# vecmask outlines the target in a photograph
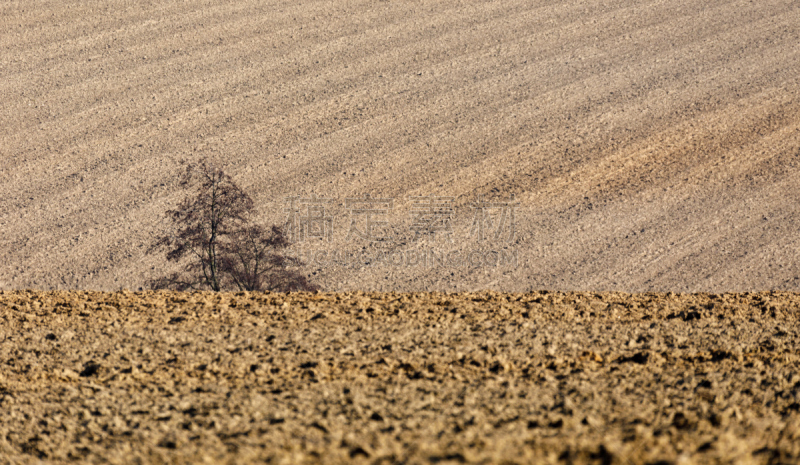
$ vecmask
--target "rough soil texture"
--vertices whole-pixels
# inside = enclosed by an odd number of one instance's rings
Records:
[[[265,223],[283,223],[285,197],[318,195],[333,201],[331,248],[359,250],[368,245],[347,236],[350,223],[344,199],[366,195],[395,199],[387,221],[394,234],[391,248],[399,252],[514,249],[519,257],[516,266],[378,266],[366,260],[344,268],[317,262],[308,272],[328,290],[533,290],[701,291],[800,290],[798,199],[800,195],[800,5],[794,0],[542,0],[463,1],[457,0],[283,0],[179,1],[66,0],[41,2],[3,1],[0,13],[0,289],[138,289],[147,279],[166,273],[163,257],[144,255],[153,237],[164,231],[163,212],[183,197],[176,183],[180,160],[211,156],[225,160],[233,177],[253,194]],[[413,196],[453,196],[452,242],[437,238],[411,244],[408,235]],[[509,244],[471,238],[472,204],[479,199],[506,200],[513,194],[518,203],[516,235]]]
[[[102,463],[243,463],[266,460],[276,463],[594,463],[598,464],[793,463],[800,461],[800,295],[783,293],[737,294],[503,293],[417,293],[270,294],[38,292],[0,293],[0,462],[29,463],[75,461]]]

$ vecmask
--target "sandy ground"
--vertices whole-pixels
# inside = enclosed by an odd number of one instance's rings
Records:
[[[372,258],[345,267],[314,259],[307,272],[327,290],[529,290],[533,289],[663,291],[800,290],[797,204],[800,155],[800,6],[792,0],[660,1],[603,0],[571,1],[344,0],[92,1],[3,1],[0,17],[0,289],[138,289],[148,279],[170,271],[161,256],[145,256],[146,248],[165,227],[162,214],[183,196],[176,183],[179,161],[216,156],[257,201],[263,223],[284,223],[286,197],[325,197],[331,228],[330,243],[297,243],[329,253],[365,250],[371,242],[351,235],[346,199],[367,196],[394,199],[382,218],[388,222],[390,251],[406,255],[514,251],[516,263],[495,267],[491,257],[465,265],[376,265]],[[470,235],[477,200],[506,201],[513,195],[517,203],[513,238]],[[416,240],[411,228],[416,197],[451,197],[450,233]]]
[[[52,463],[78,460],[91,463],[243,463],[268,460],[272,463],[590,463],[598,464],[793,463],[800,461],[800,368],[799,295],[782,293],[738,294],[504,293],[417,293],[272,294],[37,292],[0,292],[0,463]]]

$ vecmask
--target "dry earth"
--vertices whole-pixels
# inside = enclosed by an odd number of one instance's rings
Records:
[[[0,294],[0,463],[53,463],[78,460],[93,463],[243,463],[267,460],[271,463],[594,463],[598,464],[793,463],[800,462],[800,295],[784,293],[735,294],[503,293],[385,293],[297,294],[130,293],[6,291]]]
[[[519,260],[512,266],[378,266],[366,259],[347,267],[314,262],[308,272],[327,290],[506,290],[557,289],[699,291],[800,290],[797,196],[800,192],[800,4],[794,0],[542,0],[463,1],[457,0],[359,0],[9,1],[0,5],[0,289],[136,289],[166,271],[161,257],[144,255],[155,234],[164,232],[163,212],[183,196],[175,182],[179,161],[209,156],[225,160],[235,179],[255,196],[265,224],[285,221],[284,198],[317,195],[330,200],[333,235],[328,250],[360,250],[369,244],[346,238],[350,226],[344,199],[365,195],[395,199],[388,217],[395,252],[513,250]],[[453,196],[452,235],[413,243],[408,239],[413,196]],[[506,200],[514,195],[517,202],[516,235],[510,243],[469,236],[475,200]]]

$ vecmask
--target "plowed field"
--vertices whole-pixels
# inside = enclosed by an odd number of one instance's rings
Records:
[[[364,250],[369,241],[351,233],[352,219],[363,232],[365,220],[346,207],[350,198],[392,199],[392,205],[374,219],[386,222],[392,250],[402,254],[512,250],[518,258],[516,266],[376,266],[374,260],[343,267],[311,259],[307,274],[329,291],[528,291],[538,289],[650,292],[800,291],[800,46],[800,6],[796,0],[141,0],[81,0],[37,1],[3,0],[0,9],[0,289],[138,289],[166,272],[164,257],[145,253],[153,238],[167,231],[163,213],[181,200],[180,162],[215,157],[254,199],[263,225],[284,224],[294,213],[286,198],[323,199],[331,231],[326,253]],[[483,202],[509,202],[513,195],[516,211],[513,237],[480,240],[469,232]],[[411,227],[416,198],[449,198],[448,235],[416,241]]]
[[[797,463],[800,459],[800,297],[794,294],[650,294],[534,292],[525,294],[351,293],[287,294],[37,292],[0,292],[0,462],[29,463],[74,461],[122,463],[246,463],[266,460],[276,463],[592,463],[606,464],[673,463]]]

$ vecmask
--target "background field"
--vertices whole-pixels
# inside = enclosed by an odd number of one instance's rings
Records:
[[[235,179],[253,194],[266,224],[285,221],[284,197],[317,195],[338,201],[365,194],[395,199],[389,226],[400,236],[393,250],[515,250],[519,263],[511,267],[317,266],[308,269],[324,288],[393,290],[552,289],[715,291],[762,289],[800,290],[797,204],[800,155],[800,7],[792,0],[537,1],[517,0],[463,2],[447,0],[391,1],[94,1],[4,1],[0,14],[0,288],[136,289],[165,270],[162,258],[144,254],[153,237],[164,230],[163,212],[183,196],[176,183],[179,161],[209,156],[224,160]],[[482,197],[501,201],[513,195],[518,203],[515,239],[509,244],[471,239],[472,203]],[[414,244],[408,240],[412,196],[453,196],[453,242],[440,237]],[[349,221],[338,204],[330,247],[359,249],[366,245],[346,238]]]

